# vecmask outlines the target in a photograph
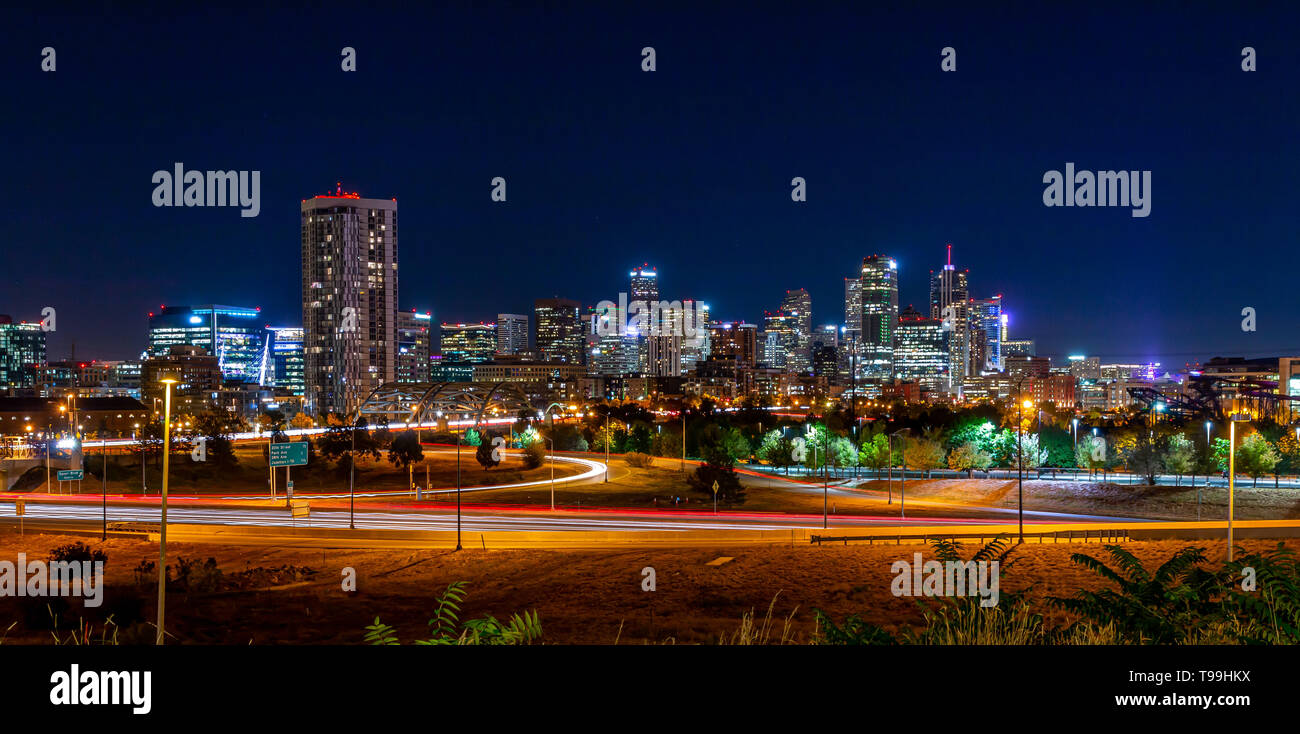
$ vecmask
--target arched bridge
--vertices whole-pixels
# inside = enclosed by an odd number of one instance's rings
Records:
[[[522,410],[533,411],[537,409],[520,383],[504,382],[436,382],[410,383],[390,382],[382,385],[371,392],[358,409],[358,414],[373,423],[382,418],[391,424],[409,422],[436,422],[443,418],[450,420],[472,420],[477,425],[494,416],[516,416]]]

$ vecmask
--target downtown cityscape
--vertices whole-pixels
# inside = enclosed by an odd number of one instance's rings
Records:
[[[936,671],[992,663],[1016,681],[1015,713],[1078,711],[1134,718],[1288,710],[1286,647],[1300,643],[1300,333],[1287,274],[1294,270],[1295,68],[1295,8],[872,6],[641,8],[580,3],[358,8],[327,3],[317,7],[122,9],[107,20],[62,9],[14,10],[6,65],[19,107],[1,122],[14,218],[0,264],[0,649],[15,675],[0,701],[44,716],[184,720],[213,693],[212,720],[248,723],[266,700],[307,722],[372,722],[378,695],[386,712],[495,712],[494,697],[518,697],[506,714],[559,724],[567,701],[618,717],[630,695],[675,695],[685,669],[723,691],[745,671],[732,646],[762,646],[761,661],[800,687],[844,669],[894,703],[924,712]],[[561,670],[619,669],[621,694],[591,695],[571,675],[546,675],[506,694],[501,673],[537,664]],[[386,648],[487,645],[528,651],[460,652],[427,701],[417,687],[445,654]],[[1012,689],[990,675],[953,694],[979,705]],[[331,700],[320,700],[305,672],[329,677]]]

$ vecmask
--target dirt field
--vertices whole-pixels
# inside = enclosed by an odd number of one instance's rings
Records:
[[[1098,483],[1043,480],[1024,481],[1025,508],[1049,511],[1139,517],[1168,520],[1196,520],[1199,491],[1202,520],[1225,519],[1228,513],[1228,489],[1219,487],[1191,487],[1126,485],[1100,482]],[[952,502],[985,504],[996,507],[1015,507],[1017,503],[1017,483],[1014,479],[926,480],[907,482],[908,497]],[[1264,487],[1252,488],[1247,484],[1237,487],[1235,498],[1235,517],[1239,519],[1300,519],[1300,489]],[[884,489],[884,482],[872,482],[869,486],[874,489]]]
[[[206,546],[169,543],[169,559],[216,559],[225,579],[215,592],[168,594],[168,630],[180,644],[353,644],[361,641],[364,626],[378,616],[396,627],[405,642],[424,634],[434,598],[452,580],[469,582],[463,618],[492,614],[500,618],[528,609],[539,611],[547,644],[716,643],[721,635],[736,632],[743,614],[753,608],[761,619],[774,597],[776,618],[792,615],[796,637],[806,640],[813,630],[812,607],[820,607],[838,619],[854,613],[893,630],[920,622],[916,600],[890,595],[891,562],[929,551],[923,546],[748,547],[725,550],[496,551],[332,551]],[[86,613],[76,600],[59,627],[65,632],[83,615],[98,620],[111,611],[125,627],[137,620],[136,638],[150,639],[146,620],[154,619],[153,589],[136,586],[134,570],[141,560],[157,560],[157,546],[136,541],[89,542],[108,553],[105,606]],[[1037,611],[1053,615],[1042,601],[1048,595],[1070,595],[1080,588],[1101,588],[1099,579],[1070,562],[1072,552],[1105,553],[1099,544],[1023,545],[1003,583],[1003,590],[1029,589]],[[0,633],[14,621],[3,644],[52,643],[44,601],[0,597]],[[52,547],[79,540],[71,536],[29,535],[21,539],[11,532],[0,534],[0,560],[15,560],[21,550],[30,560],[47,558]],[[1126,545],[1148,564],[1160,562],[1189,542],[1134,542]],[[357,569],[358,592],[344,594],[339,583],[344,566]],[[655,568],[657,589],[642,592],[642,568]],[[1223,543],[1203,543],[1213,564],[1222,559]],[[1273,548],[1276,541],[1247,541],[1241,544],[1252,551]],[[310,569],[312,573],[262,570],[286,566]],[[734,559],[719,566],[705,565],[723,555]]]

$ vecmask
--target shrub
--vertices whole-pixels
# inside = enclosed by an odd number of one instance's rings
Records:
[[[526,445],[523,450],[523,460],[524,466],[528,469],[534,469],[541,466],[546,456],[546,447],[544,441],[538,440]]]
[[[639,468],[650,468],[653,464],[653,457],[644,453],[636,452],[629,452],[622,457],[630,465]]]
[[[107,555],[104,551],[97,549],[92,549],[83,542],[78,542],[51,549],[50,561],[79,562],[87,561],[107,563]]]

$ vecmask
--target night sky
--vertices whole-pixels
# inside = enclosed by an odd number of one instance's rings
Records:
[[[275,326],[300,324],[299,202],[335,187],[399,201],[400,307],[433,311],[437,320],[492,320],[498,312],[531,313],[533,298],[560,295],[593,304],[627,289],[627,270],[646,261],[659,267],[662,297],[704,300],[717,318],[757,321],[792,287],[810,289],[816,324],[843,321],[843,282],[869,253],[893,254],[902,268],[901,304],[926,308],[929,270],[940,268],[948,241],[976,296],[1003,293],[1013,338],[1035,338],[1040,354],[1089,353],[1113,361],[1151,359],[1173,366],[1218,355],[1300,353],[1296,311],[1297,79],[1297,11],[1279,5],[1151,12],[1094,3],[1018,9],[870,9],[793,2],[783,13],[707,3],[713,11],[619,2],[534,9],[474,3],[432,10],[374,10],[363,4],[282,11],[174,10],[98,16],[8,11],[0,53],[8,100],[0,120],[7,219],[0,268],[0,312],[35,321],[44,305],[59,309],[49,358],[116,358],[133,358],[146,346],[147,312],[163,304],[256,305]],[[235,208],[155,208],[151,175],[179,161],[188,168],[261,170],[261,215],[242,219]],[[1079,169],[1152,170],[1151,216],[1134,219],[1127,208],[1046,208],[1042,174],[1069,161]],[[507,178],[508,203],[491,203],[489,180]],[[957,72],[940,72],[940,48],[957,49]],[[792,203],[790,179],[807,179],[808,202]],[[1240,330],[1244,306],[1258,309],[1258,332]],[[342,47],[357,49],[358,72],[340,70]],[[1241,72],[1241,48],[1258,52],[1258,72]],[[44,46],[57,49],[57,72],[39,70]],[[657,51],[657,71],[640,71],[643,46]]]

